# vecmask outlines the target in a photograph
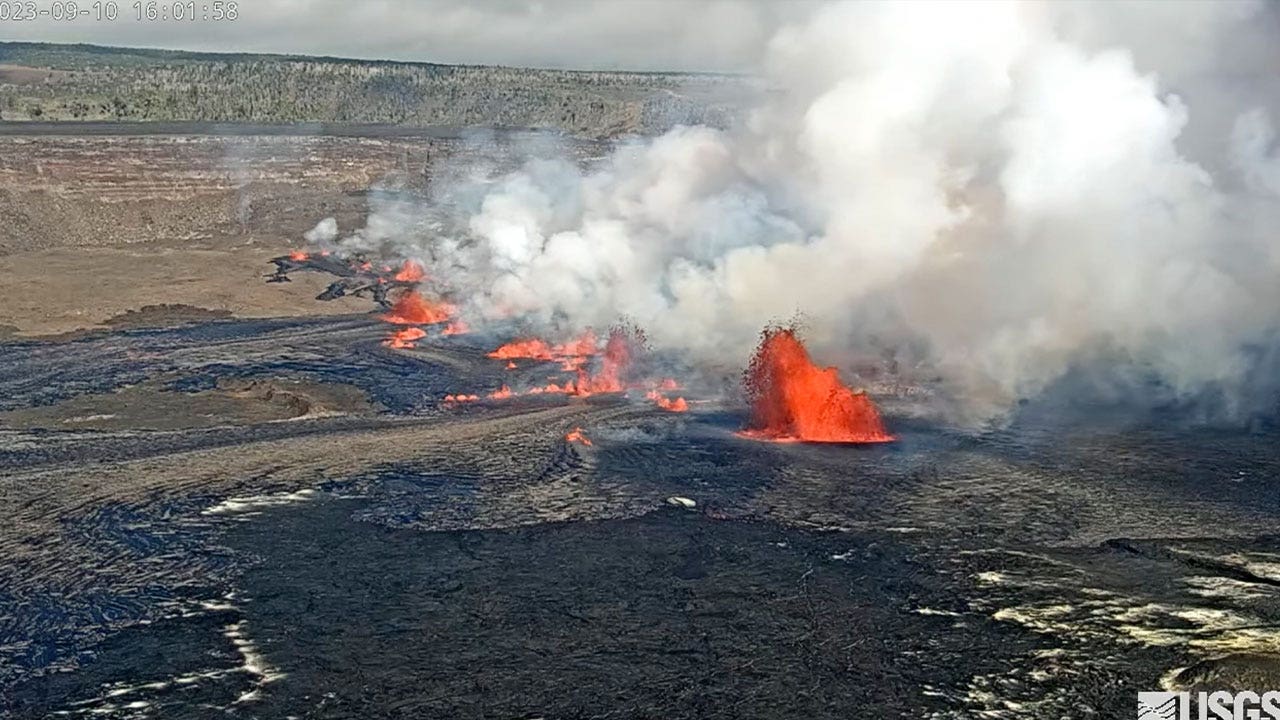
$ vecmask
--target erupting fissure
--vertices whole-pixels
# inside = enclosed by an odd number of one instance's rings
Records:
[[[895,440],[886,430],[875,405],[864,393],[853,391],[841,382],[834,367],[821,368],[813,363],[804,345],[792,328],[771,327],[763,331],[760,343],[744,375],[744,386],[752,409],[749,424],[742,434],[748,437],[765,440],[846,443],[879,443]]]
[[[533,396],[551,394],[585,397],[597,394],[624,393],[633,390],[646,390],[646,397],[662,409],[673,412],[687,412],[688,404],[683,397],[667,397],[664,393],[680,389],[674,379],[638,381],[630,377],[639,356],[646,350],[647,342],[643,332],[633,325],[623,324],[612,328],[603,351],[598,350],[596,336],[590,329],[566,344],[553,345],[539,338],[527,338],[507,343],[487,354],[490,358],[505,360],[506,370],[518,369],[514,359],[561,362],[561,371],[574,373],[574,377],[561,383],[552,378],[548,384],[517,392],[504,383],[501,388],[486,395],[486,399],[499,400],[521,395]],[[465,402],[473,398],[463,395],[448,395],[446,402]],[[599,355],[598,367],[593,373],[586,365],[595,355]]]
[[[451,305],[443,302],[433,302],[429,301],[416,291],[411,290],[404,292],[388,313],[382,316],[383,320],[391,323],[417,325],[443,323],[450,321],[457,310]]]
[[[580,369],[589,357],[597,353],[597,340],[594,331],[589,329],[571,341],[554,346],[539,338],[531,338],[514,341],[503,345],[488,354],[488,357],[502,360],[529,359],[544,361],[560,361],[565,371],[574,371]]]

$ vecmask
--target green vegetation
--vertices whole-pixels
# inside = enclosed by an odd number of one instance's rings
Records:
[[[75,45],[0,43],[0,120],[186,121],[272,123],[375,123],[379,124],[557,128],[575,134],[598,136],[659,131],[678,123],[726,124],[754,88],[748,80],[735,76],[663,73],[592,72],[371,61],[275,55],[217,54]]]

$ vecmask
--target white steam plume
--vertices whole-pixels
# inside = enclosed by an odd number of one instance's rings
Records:
[[[806,23],[779,30],[768,47],[762,70],[777,92],[734,132],[685,126],[653,140],[625,143],[587,170],[566,159],[534,159],[514,172],[478,178],[441,191],[449,202],[434,208],[409,241],[478,318],[517,314],[567,326],[603,325],[624,314],[644,325],[654,345],[701,355],[744,359],[763,324],[802,312],[820,349],[910,354],[947,382],[971,412],[987,416],[1047,387],[1074,366],[1096,361],[1141,368],[1182,398],[1212,390],[1228,400],[1228,414],[1253,409],[1246,399],[1260,395],[1258,358],[1272,356],[1280,313],[1280,164],[1271,117],[1280,89],[1280,36],[1273,7],[1246,3],[1106,4],[919,3],[823,5]]]

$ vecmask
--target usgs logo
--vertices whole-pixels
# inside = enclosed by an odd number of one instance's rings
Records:
[[[1280,720],[1280,691],[1270,691],[1260,694],[1250,691],[1235,692],[1218,691],[1210,693],[1200,692],[1195,696],[1197,713],[1192,714],[1192,695],[1186,692],[1138,692],[1138,720]]]

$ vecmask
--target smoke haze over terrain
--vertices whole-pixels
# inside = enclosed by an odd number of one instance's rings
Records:
[[[656,345],[710,358],[745,358],[761,326],[801,312],[816,346],[847,357],[877,355],[946,381],[968,417],[987,418],[1046,388],[1073,369],[1097,363],[1140,385],[1158,379],[1163,399],[1205,399],[1213,416],[1239,418],[1273,406],[1280,260],[1277,238],[1280,162],[1274,139],[1280,43],[1274,6],[1248,3],[1034,4],[827,4],[771,33],[762,67],[776,93],[739,128],[726,132],[693,126],[622,146],[586,172],[543,146],[520,171],[504,174],[460,167],[434,188],[439,202],[430,209],[396,204],[376,211],[365,233],[412,246],[481,318],[523,313],[563,327],[605,324],[623,314],[645,326]]]

